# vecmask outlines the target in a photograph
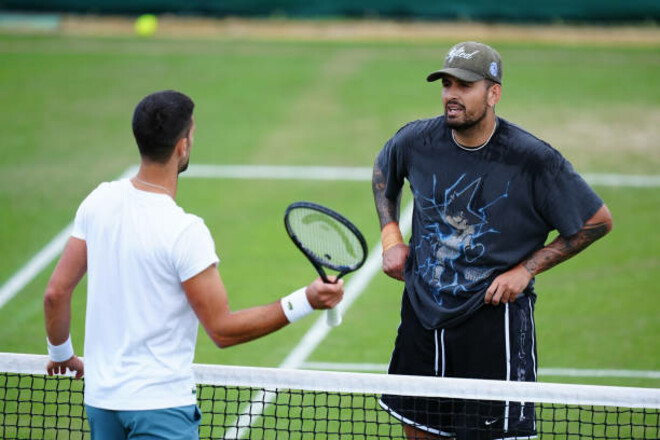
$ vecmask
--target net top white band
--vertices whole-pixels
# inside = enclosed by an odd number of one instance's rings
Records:
[[[388,375],[382,374],[332,372],[253,367],[194,364],[196,382],[202,384],[273,389],[286,389],[371,394],[390,394],[414,396],[439,396],[453,398],[538,402],[562,404],[608,406],[634,408],[660,408],[660,389],[544,383],[530,383],[467,379]],[[48,360],[48,356],[0,353],[0,371],[27,374],[45,374],[45,366]]]

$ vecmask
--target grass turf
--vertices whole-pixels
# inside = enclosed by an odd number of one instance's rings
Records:
[[[78,204],[100,181],[112,179],[139,160],[130,132],[130,116],[137,101],[151,91],[168,88],[180,89],[195,98],[197,126],[193,163],[370,166],[381,145],[406,121],[442,113],[439,85],[425,83],[425,75],[439,66],[443,55],[453,42],[387,43],[270,42],[230,40],[147,40],[112,38],[0,35],[0,98],[5,104],[0,129],[4,135],[0,155],[0,245],[2,249],[0,280],[6,280],[72,219]],[[560,149],[581,172],[656,173],[660,160],[657,144],[660,91],[656,84],[660,65],[657,48],[561,46],[508,43],[496,46],[505,60],[504,95],[497,113],[527,128]],[[656,225],[660,194],[658,189],[596,188],[614,212],[615,231],[585,253],[539,277],[537,315],[541,367],[660,369],[658,275],[659,264]],[[296,199],[309,199],[335,207],[354,220],[366,234],[371,247],[379,238],[369,183],[183,180],[178,200],[184,208],[203,217],[211,229],[223,264],[219,267],[235,309],[273,300],[313,278],[313,270],[286,237],[281,220],[285,206]],[[380,274],[310,360],[383,363],[388,361],[398,320],[400,285]],[[41,299],[52,265],[0,310],[6,336],[0,339],[0,351],[45,352]],[[309,318],[281,332],[245,346],[218,351],[202,333],[198,345],[197,362],[277,366],[313,321]],[[82,352],[84,288],[81,284],[75,295],[74,344]],[[658,381],[642,380],[633,383],[656,386]]]

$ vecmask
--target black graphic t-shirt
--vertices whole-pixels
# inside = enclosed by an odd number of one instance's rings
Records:
[[[555,149],[514,124],[498,117],[496,132],[484,148],[470,150],[464,149],[455,143],[442,115],[435,118],[410,122],[385,144],[377,160],[386,177],[386,196],[395,201],[406,179],[414,196],[413,224],[409,255],[405,269],[406,290],[421,322],[427,328],[445,327],[458,323],[482,305],[486,290],[495,277],[519,263],[526,257],[544,246],[550,231],[556,230],[563,236],[571,236],[578,232],[603,204],[602,200],[574,170],[570,163]],[[533,280],[521,296],[534,294]]]

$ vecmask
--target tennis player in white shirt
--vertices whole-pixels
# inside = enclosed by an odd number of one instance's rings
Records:
[[[233,312],[229,308],[227,294],[217,268],[218,259],[210,232],[202,219],[186,212],[175,203],[178,175],[188,167],[194,135],[193,101],[182,93],[169,90],[149,94],[135,108],[132,125],[141,157],[141,168],[133,178],[100,184],[81,204],[75,216],[73,232],[49,281],[44,300],[45,315],[50,361],[46,367],[49,374],[63,374],[68,369],[85,378],[85,406],[93,439],[197,439],[201,416],[197,403],[192,367],[199,321],[217,346],[225,347],[249,341],[273,332],[317,309],[333,308],[343,297],[343,281],[328,285],[319,278],[306,287],[270,304]],[[86,273],[88,282],[84,359],[75,356],[70,337],[72,292]]]

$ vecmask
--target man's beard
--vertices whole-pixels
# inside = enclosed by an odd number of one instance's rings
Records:
[[[185,162],[185,163],[179,165],[178,172],[178,174],[180,174],[185,171],[187,170],[189,163],[189,157]]]
[[[466,116],[463,121],[452,121],[445,117],[446,124],[451,128],[459,132],[467,130],[473,127],[481,122],[487,115],[488,105],[484,104],[483,110],[479,116],[475,118],[470,119],[465,111],[463,112]]]

